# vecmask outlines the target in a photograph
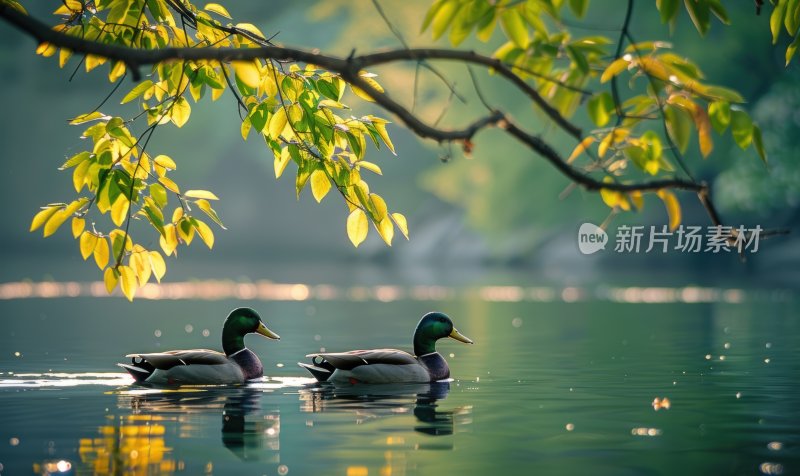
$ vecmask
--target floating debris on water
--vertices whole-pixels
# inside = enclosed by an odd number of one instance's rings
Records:
[[[655,436],[659,436],[662,434],[662,430],[655,428],[638,427],[631,430],[631,434],[634,436],[648,436],[652,437]]]
[[[660,409],[664,409],[668,410],[671,406],[671,402],[668,397],[659,398],[657,397],[652,401],[652,406],[655,411],[659,411]]]
[[[572,423],[569,423],[565,425],[565,429],[568,431],[573,431],[575,427],[576,426]]]

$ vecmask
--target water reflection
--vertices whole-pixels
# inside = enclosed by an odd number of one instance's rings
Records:
[[[228,450],[243,461],[254,461],[279,462],[280,438],[280,414],[278,410],[263,412],[259,401],[264,393],[260,388],[242,387],[234,389],[193,389],[146,391],[132,391],[120,397],[119,404],[121,408],[132,408],[135,413],[156,414],[177,414],[177,431],[181,438],[199,436],[205,426],[194,423],[197,418],[204,418],[211,414],[218,412],[221,420],[221,441]]]
[[[135,475],[160,474],[168,475],[183,470],[184,462],[173,459],[170,455],[172,449],[166,445],[164,436],[166,432],[166,418],[156,415],[126,415],[118,417],[109,416],[108,423],[99,427],[96,435],[79,439],[79,455],[83,467],[91,470],[94,475],[114,475],[118,474]]]
[[[453,435],[456,424],[465,425],[471,423],[471,406],[464,406],[449,410],[441,410],[438,402],[445,399],[450,391],[450,382],[436,382],[427,384],[398,384],[376,385],[357,384],[353,385],[339,385],[327,383],[313,385],[300,390],[301,411],[313,413],[328,412],[351,414],[355,416],[355,422],[359,424],[372,419],[412,413],[416,421],[413,428],[415,432],[433,436]],[[388,445],[393,442],[387,440]]]

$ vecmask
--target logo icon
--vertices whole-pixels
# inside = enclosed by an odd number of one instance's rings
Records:
[[[608,242],[608,236],[603,229],[591,223],[583,223],[580,227],[578,233],[578,246],[581,253],[587,255],[592,254],[604,248]]]

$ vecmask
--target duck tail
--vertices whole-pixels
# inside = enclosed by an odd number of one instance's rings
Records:
[[[313,364],[309,364],[298,362],[298,365],[306,369],[320,382],[324,382],[329,379],[335,369],[333,365],[324,360],[317,362],[316,357],[311,360]]]
[[[127,364],[117,363],[119,367],[123,368],[134,378],[137,383],[145,382],[152,374],[156,368],[144,359],[141,359],[137,362],[134,356],[131,364]]]

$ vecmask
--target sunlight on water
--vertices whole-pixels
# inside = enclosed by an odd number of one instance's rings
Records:
[[[133,383],[133,379],[126,373],[20,373],[14,374],[8,373],[11,378],[4,378],[0,377],[0,388],[30,388],[53,387],[71,387],[91,385],[114,386],[129,385]]]
[[[236,282],[224,280],[200,280],[200,281],[145,284],[137,293],[137,299],[150,300],[215,300],[238,299],[269,301],[365,301],[392,302],[400,300],[431,301],[464,299],[478,297],[485,302],[557,302],[606,301],[624,303],[730,303],[735,304],[753,300],[777,302],[793,301],[793,294],[790,290],[746,291],[742,289],[689,286],[683,287],[617,287],[601,286],[589,288],[571,286],[561,287],[485,286],[462,288],[442,286],[412,286],[384,285],[343,287],[325,284],[278,283],[262,280],[254,282]],[[41,282],[13,282],[0,284],[0,300],[38,298],[123,297],[117,289],[111,296],[106,292],[104,283],[100,281],[86,283],[45,281]]]
[[[0,388],[32,388],[55,387],[72,387],[94,385],[117,387],[126,386],[131,387],[114,393],[133,395],[153,394],[175,392],[197,392],[203,389],[228,388],[224,386],[185,386],[180,389],[158,388],[151,388],[133,385],[134,381],[128,373],[100,373],[96,372],[74,373],[10,373],[4,374],[0,373]],[[263,391],[270,391],[292,387],[300,387],[315,383],[316,379],[301,377],[264,377],[248,382],[246,388]]]

